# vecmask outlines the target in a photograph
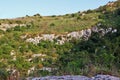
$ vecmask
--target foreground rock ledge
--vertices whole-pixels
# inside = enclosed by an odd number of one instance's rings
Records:
[[[120,78],[114,76],[106,75],[97,75],[93,77],[89,78],[89,77],[77,75],[78,76],[67,75],[65,76],[50,76],[42,77],[30,78],[32,77],[26,79],[29,80],[120,80]]]

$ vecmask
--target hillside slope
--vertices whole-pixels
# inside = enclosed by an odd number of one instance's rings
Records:
[[[83,75],[92,76],[96,74],[106,74],[119,76],[120,74],[120,2],[119,0],[115,2],[109,2],[107,5],[99,7],[98,9],[85,11],[72,14],[68,14],[61,16],[41,16],[37,14],[33,16],[28,16],[20,18],[12,19],[4,19],[0,20],[0,74],[0,78],[7,78],[2,75],[12,76],[9,74],[13,74],[14,71],[19,72],[20,77],[33,76],[57,75],[65,75],[69,74],[74,75]]]

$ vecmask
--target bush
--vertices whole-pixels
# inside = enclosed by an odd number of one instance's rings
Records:
[[[44,70],[45,71],[41,70],[39,70],[35,73],[42,76],[48,76],[50,73],[48,71]]]
[[[71,14],[71,17],[75,17],[75,14]]]
[[[34,15],[33,16],[37,17],[41,15],[39,14],[36,14]]]
[[[50,26],[55,26],[55,24],[53,23],[51,23]]]
[[[52,15],[51,17],[56,17],[56,15]]]
[[[93,11],[89,9],[89,11],[88,9],[86,13],[92,13]]]
[[[77,20],[81,19],[79,15],[77,18]]]
[[[117,15],[120,15],[120,8],[118,8],[117,11]]]
[[[14,31],[21,31],[21,27],[20,26],[16,26],[14,29]]]
[[[9,54],[11,52],[12,48],[11,46],[7,45],[2,45],[1,49],[3,50],[2,53],[5,54]]]
[[[18,24],[22,24],[22,21],[17,20],[16,23]]]
[[[2,69],[0,69],[0,79],[3,80],[7,80],[7,78],[8,74],[6,70]]]

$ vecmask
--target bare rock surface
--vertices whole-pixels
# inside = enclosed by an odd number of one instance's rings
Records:
[[[26,42],[30,42],[37,45],[39,43],[43,40],[46,41],[46,40],[51,41],[51,42],[56,41],[56,44],[60,44],[61,45],[68,41],[72,40],[73,39],[78,39],[76,40],[81,39],[88,40],[92,33],[93,32],[99,33],[101,35],[99,36],[104,36],[106,34],[110,32],[112,33],[116,33],[117,31],[117,29],[113,29],[110,27],[111,28],[102,29],[104,28],[99,28],[96,26],[94,27],[90,28],[92,29],[87,29],[79,31],[74,31],[64,35],[60,35],[50,34],[41,34],[41,37],[40,35],[36,36],[32,37],[34,38],[29,37],[31,38],[27,38],[27,35],[21,36],[21,38],[26,40]]]
[[[65,76],[50,76],[42,77],[30,78],[26,79],[29,80],[120,80],[120,78],[114,76],[106,75],[97,75],[93,77],[90,78],[85,76],[76,75],[76,76],[71,75],[67,75]]]

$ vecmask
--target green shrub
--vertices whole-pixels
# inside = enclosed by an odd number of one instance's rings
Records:
[[[50,26],[55,26],[55,24],[53,23],[51,23]]]

